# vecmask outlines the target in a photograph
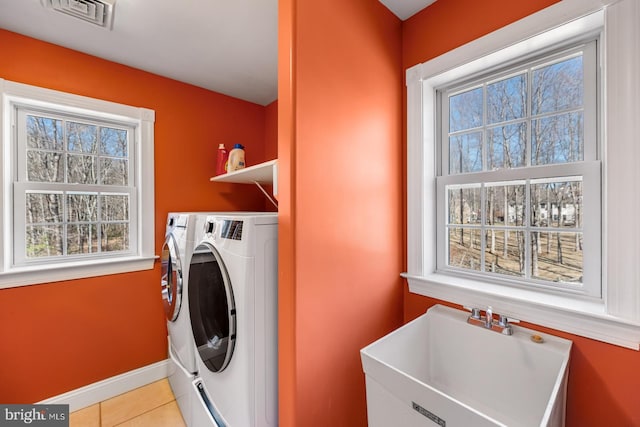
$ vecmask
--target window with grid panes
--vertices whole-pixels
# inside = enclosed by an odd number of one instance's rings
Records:
[[[597,41],[593,40],[486,74],[461,84],[451,85],[438,91],[441,130],[439,139],[440,173],[437,178],[438,232],[438,269],[486,277],[508,283],[557,289],[600,297],[600,212],[601,208],[600,159],[597,140]]]
[[[150,110],[7,81],[0,79],[2,94],[2,201],[0,221],[4,236],[0,250],[0,288],[142,270],[153,268],[154,254],[153,124],[155,113]]]
[[[135,163],[135,151],[129,148],[135,143],[133,128],[128,124],[104,122],[92,117],[77,117],[60,114],[53,111],[41,111],[17,107],[17,123],[18,157],[14,212],[16,235],[24,235],[24,239],[16,239],[15,264],[22,264],[37,261],[90,256],[131,253],[133,236],[135,248],[135,225],[131,220],[131,213],[136,210],[132,167]]]
[[[494,311],[517,319],[636,350],[640,349],[640,305],[638,249],[639,223],[633,220],[637,202],[639,144],[638,59],[634,49],[640,40],[640,5],[634,0],[563,0],[509,25],[407,70],[407,271],[401,275],[407,279],[409,292],[469,307],[493,307]],[[581,61],[582,81],[573,77]]]

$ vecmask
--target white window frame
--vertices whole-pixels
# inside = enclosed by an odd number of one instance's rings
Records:
[[[636,0],[564,0],[521,20],[434,59],[407,69],[407,118],[408,122],[407,171],[407,272],[402,274],[408,281],[410,292],[473,307],[493,306],[494,311],[521,320],[636,350],[640,348],[640,247],[636,242],[640,237],[640,224],[628,219],[640,206],[635,195],[640,185],[640,168],[636,165],[640,155],[640,101],[640,59],[636,50],[640,43],[640,6]],[[444,274],[437,271],[436,182],[437,165],[436,146],[436,89],[448,83],[519,57],[526,53],[550,48],[573,38],[580,38],[591,32],[600,32],[602,43],[602,128],[598,132],[603,145],[602,299],[598,300],[575,298],[566,295],[505,286]]]
[[[154,222],[154,132],[155,111],[149,109],[129,106],[0,79],[0,136],[2,140],[0,152],[0,164],[2,168],[0,175],[0,228],[2,235],[0,242],[0,289],[5,288],[152,269],[155,261]],[[14,200],[18,203],[21,195],[14,193],[14,186],[21,188],[25,186],[24,182],[15,181],[18,151],[15,123],[16,110],[17,106],[55,111],[65,114],[88,117],[127,124],[133,129],[134,163],[131,168],[134,172],[130,177],[134,187],[130,197],[135,197],[137,208],[131,211],[131,245],[130,250],[119,253],[110,253],[95,257],[80,257],[65,259],[20,262],[20,257],[14,258],[14,241],[21,238],[14,235],[14,224],[21,224],[20,218],[14,218]]]

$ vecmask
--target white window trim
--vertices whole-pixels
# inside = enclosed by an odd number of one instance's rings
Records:
[[[152,269],[155,261],[154,220],[154,132],[155,112],[149,109],[129,106],[0,79],[0,136],[2,140],[0,152],[0,164],[2,168],[0,175],[0,228],[2,236],[0,240],[0,289],[5,288],[106,275]],[[13,128],[11,120],[13,104],[22,102],[46,108],[52,108],[69,113],[80,114],[98,111],[103,112],[105,117],[136,124],[136,156],[140,160],[134,168],[138,204],[137,219],[137,247],[133,251],[137,255],[117,256],[85,261],[73,261],[34,266],[13,267],[11,257],[13,234],[12,227],[13,215],[12,174]]]
[[[640,350],[640,261],[640,225],[627,219],[640,209],[639,198],[634,196],[640,186],[640,169],[637,165],[640,154],[640,120],[640,83],[636,80],[640,72],[640,59],[636,51],[640,43],[640,6],[636,0],[564,0],[556,4],[468,44],[407,70],[407,118],[408,122],[407,173],[407,216],[408,272],[402,274],[408,281],[411,292],[464,305],[482,308],[491,305],[495,311],[517,319],[637,350]],[[603,200],[605,205],[603,216],[603,301],[580,300],[561,295],[488,284],[481,288],[471,280],[436,273],[436,163],[435,88],[524,53],[539,50],[563,40],[601,29],[604,47],[602,104],[604,128],[601,132],[604,148]],[[628,236],[638,237],[633,242]]]

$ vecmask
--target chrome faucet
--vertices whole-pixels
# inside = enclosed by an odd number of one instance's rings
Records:
[[[498,315],[498,321],[494,320],[493,315],[493,310],[491,306],[488,306],[484,316],[480,315],[481,309],[475,308],[463,307],[471,312],[471,315],[467,318],[467,323],[495,331],[505,335],[513,335],[513,329],[510,322],[518,322],[518,320],[508,318],[504,315]]]

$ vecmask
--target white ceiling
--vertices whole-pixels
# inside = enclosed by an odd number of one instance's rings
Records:
[[[382,3],[388,8],[397,16],[402,20],[405,20],[421,10],[435,2],[437,0],[378,0]]]
[[[40,0],[0,0],[0,28],[65,47],[258,104],[266,105],[277,99],[277,0],[116,0],[112,31],[44,7]],[[379,0],[403,20],[436,0]]]

